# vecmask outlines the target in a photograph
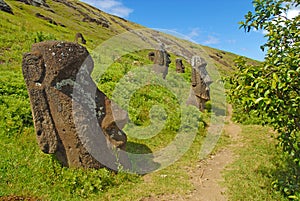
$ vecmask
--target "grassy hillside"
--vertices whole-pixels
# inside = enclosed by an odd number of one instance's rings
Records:
[[[155,116],[157,121],[164,117],[165,112],[168,116],[166,124],[155,137],[147,140],[139,139],[129,135],[128,150],[133,153],[147,153],[156,151],[173,141],[179,129],[180,115],[190,115],[195,122],[188,122],[189,124],[196,123],[197,131],[189,130],[188,124],[184,129],[195,134],[191,147],[177,162],[160,171],[149,174],[144,177],[123,172],[115,174],[104,169],[100,170],[68,169],[63,167],[51,156],[43,154],[38,147],[35,137],[29,101],[27,92],[21,71],[21,64],[23,53],[29,52],[33,43],[48,40],[74,41],[74,37],[77,32],[81,32],[87,41],[86,47],[91,51],[112,37],[133,29],[145,29],[145,27],[108,14],[79,1],[47,0],[49,8],[27,5],[18,1],[6,0],[13,10],[14,15],[0,11],[0,133],[0,196],[19,196],[37,198],[44,200],[137,200],[153,195],[172,194],[185,194],[192,191],[193,187],[189,181],[186,169],[196,164],[199,159],[199,151],[207,133],[205,126],[210,123],[213,114],[208,111],[200,114],[192,107],[183,107],[186,114],[178,108],[178,98],[173,94],[180,94],[180,90],[172,93],[166,88],[154,85],[143,87],[134,95],[134,101],[130,102],[129,109],[132,121],[143,128],[151,124],[149,115]],[[157,31],[146,30],[141,34],[136,32],[135,37],[148,44],[157,44],[160,40],[168,45],[167,49],[171,54],[171,62],[168,78],[169,83],[177,83],[173,80],[183,79],[185,84],[190,84],[191,67],[188,60],[189,56],[200,55],[208,61],[208,70],[216,84],[221,82],[220,74],[224,77],[234,70],[234,59],[238,56],[231,53],[191,43]],[[151,64],[147,56],[150,50],[142,50],[122,55],[111,64],[100,77],[95,77],[99,88],[109,96],[113,98],[113,91],[118,89],[118,84],[124,82],[124,75],[130,71],[138,70],[141,66]],[[186,74],[177,75],[175,71],[175,61],[178,57],[183,59],[186,67]],[[152,104],[161,105],[166,112],[159,110],[150,111]],[[216,90],[212,95],[218,97],[220,92],[217,85]],[[225,103],[216,103],[217,107],[224,108]],[[134,129],[129,126],[125,129],[129,133]],[[48,20],[36,17],[45,16]],[[118,54],[122,49],[115,49]]]
[[[52,1],[46,1],[51,8],[47,9],[33,6],[16,1],[5,1],[13,8],[14,15],[9,14],[4,12],[0,12],[1,21],[0,23],[1,31],[0,46],[1,51],[0,60],[1,68],[15,68],[19,67],[21,59],[23,53],[30,50],[31,45],[36,41],[43,40],[54,40],[74,41],[75,33],[80,32],[87,38],[87,46],[91,48],[114,35],[124,32],[127,30],[115,22],[121,22],[126,23],[126,27],[131,28],[142,28],[142,26],[125,21],[115,16],[112,16],[91,7],[78,1],[71,1],[69,7],[63,3]],[[94,19],[105,19],[105,23],[109,24],[109,28],[104,28],[102,25],[98,25],[94,22],[83,22],[84,16],[82,12]],[[41,19],[35,16],[38,13],[51,19],[59,25],[57,25],[50,23],[46,20]],[[70,7],[71,4],[74,7]]]

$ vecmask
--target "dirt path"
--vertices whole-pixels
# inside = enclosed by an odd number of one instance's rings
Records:
[[[190,195],[190,199],[185,200],[206,201],[226,201],[227,199],[225,193],[226,189],[219,184],[225,180],[222,176],[222,172],[228,164],[232,163],[234,159],[234,155],[229,147],[236,146],[242,146],[239,140],[239,133],[241,132],[241,128],[235,124],[231,121],[232,113],[232,108],[229,104],[228,109],[228,114],[226,119],[226,123],[228,123],[224,125],[224,130],[225,134],[229,136],[231,140],[231,144],[226,147],[222,149],[216,154],[211,156],[207,159],[199,162],[198,168],[191,172],[192,181],[195,187],[194,192]]]
[[[194,185],[194,190],[189,194],[184,196],[176,195],[162,195],[155,198],[145,199],[148,201],[167,201],[171,200],[180,201],[184,201],[188,200],[193,201],[226,201],[226,189],[220,185],[224,179],[222,176],[222,172],[228,164],[232,163],[234,159],[234,155],[232,151],[231,152],[231,147],[243,146],[239,141],[239,134],[242,129],[231,121],[232,113],[232,108],[230,104],[228,107],[228,114],[226,118],[226,124],[224,125],[224,129],[225,135],[228,135],[231,140],[231,144],[223,148],[215,155],[211,155],[208,159],[200,161],[197,167],[192,167],[187,170],[190,176],[192,184]]]

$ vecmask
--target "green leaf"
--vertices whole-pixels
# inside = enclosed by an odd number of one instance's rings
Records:
[[[271,87],[272,89],[276,89],[277,85],[277,82],[274,80],[272,80],[272,86]]]
[[[275,73],[273,73],[273,81],[274,79],[277,83],[279,80],[278,75]]]
[[[256,99],[254,103],[257,104],[265,98],[261,97],[257,99]]]
[[[287,197],[290,199],[298,199],[298,197],[294,195],[292,195]]]

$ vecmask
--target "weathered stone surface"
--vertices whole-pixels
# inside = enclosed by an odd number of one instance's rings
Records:
[[[22,2],[28,5],[32,5],[38,7],[43,6],[49,8],[49,6],[46,2],[45,0],[16,0]]]
[[[11,8],[4,0],[0,0],[0,10],[8,13],[13,14],[13,12]]]
[[[179,73],[184,73],[185,71],[185,67],[182,62],[182,59],[176,59],[176,72]]]
[[[100,25],[105,28],[109,28],[110,25],[109,24],[107,21],[103,20],[103,18],[98,18],[100,19],[93,18],[86,14],[84,14],[85,17],[81,20],[84,22],[88,22],[97,23],[95,24]]]
[[[161,72],[163,79],[165,79],[168,73],[168,69],[169,65],[171,62],[170,58],[170,54],[165,50],[163,46],[162,45],[160,49],[153,52],[150,52],[148,55],[149,59],[154,62],[153,69],[156,72],[160,74]]]
[[[198,56],[194,56],[191,61],[192,69],[192,79],[191,77],[192,84],[192,88],[198,104],[200,112],[201,110],[202,112],[205,108],[205,104],[209,99],[210,101],[210,91],[209,86],[212,82],[210,77],[206,70],[207,63],[204,59]]]
[[[63,27],[67,27],[66,26],[60,23],[58,23],[51,18],[43,15],[39,13],[36,13],[35,16],[39,18],[49,22],[50,23],[54,25],[59,25]]]
[[[93,61],[85,48],[76,43],[69,43],[54,41],[34,44],[31,52],[24,55],[23,60],[23,73],[29,94],[37,138],[40,147],[43,152],[56,155],[57,159],[65,166],[74,167],[97,168],[106,167],[113,170],[118,170],[118,162],[126,169],[131,167],[125,152],[120,150],[125,150],[127,138],[125,134],[120,127],[124,125],[127,117],[127,113],[123,111],[112,103],[97,87],[90,75],[93,69]]]

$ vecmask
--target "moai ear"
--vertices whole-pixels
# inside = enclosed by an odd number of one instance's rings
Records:
[[[44,67],[44,61],[41,54],[38,52],[32,52],[24,55],[23,64],[23,72],[25,80],[26,82],[30,81],[28,79],[35,82],[42,82],[44,75],[45,68]]]
[[[193,87],[195,87],[197,84],[197,72],[195,68],[193,67],[192,66],[192,71],[191,82]]]
[[[52,154],[56,152],[58,144],[57,134],[55,128],[55,127],[50,111],[47,98],[45,91],[45,87],[43,84],[43,80],[45,76],[45,66],[44,61],[42,55],[38,52],[32,52],[24,55],[23,60],[22,69],[24,78],[28,89],[33,117],[37,138],[38,143],[41,149],[44,153],[48,153]]]

